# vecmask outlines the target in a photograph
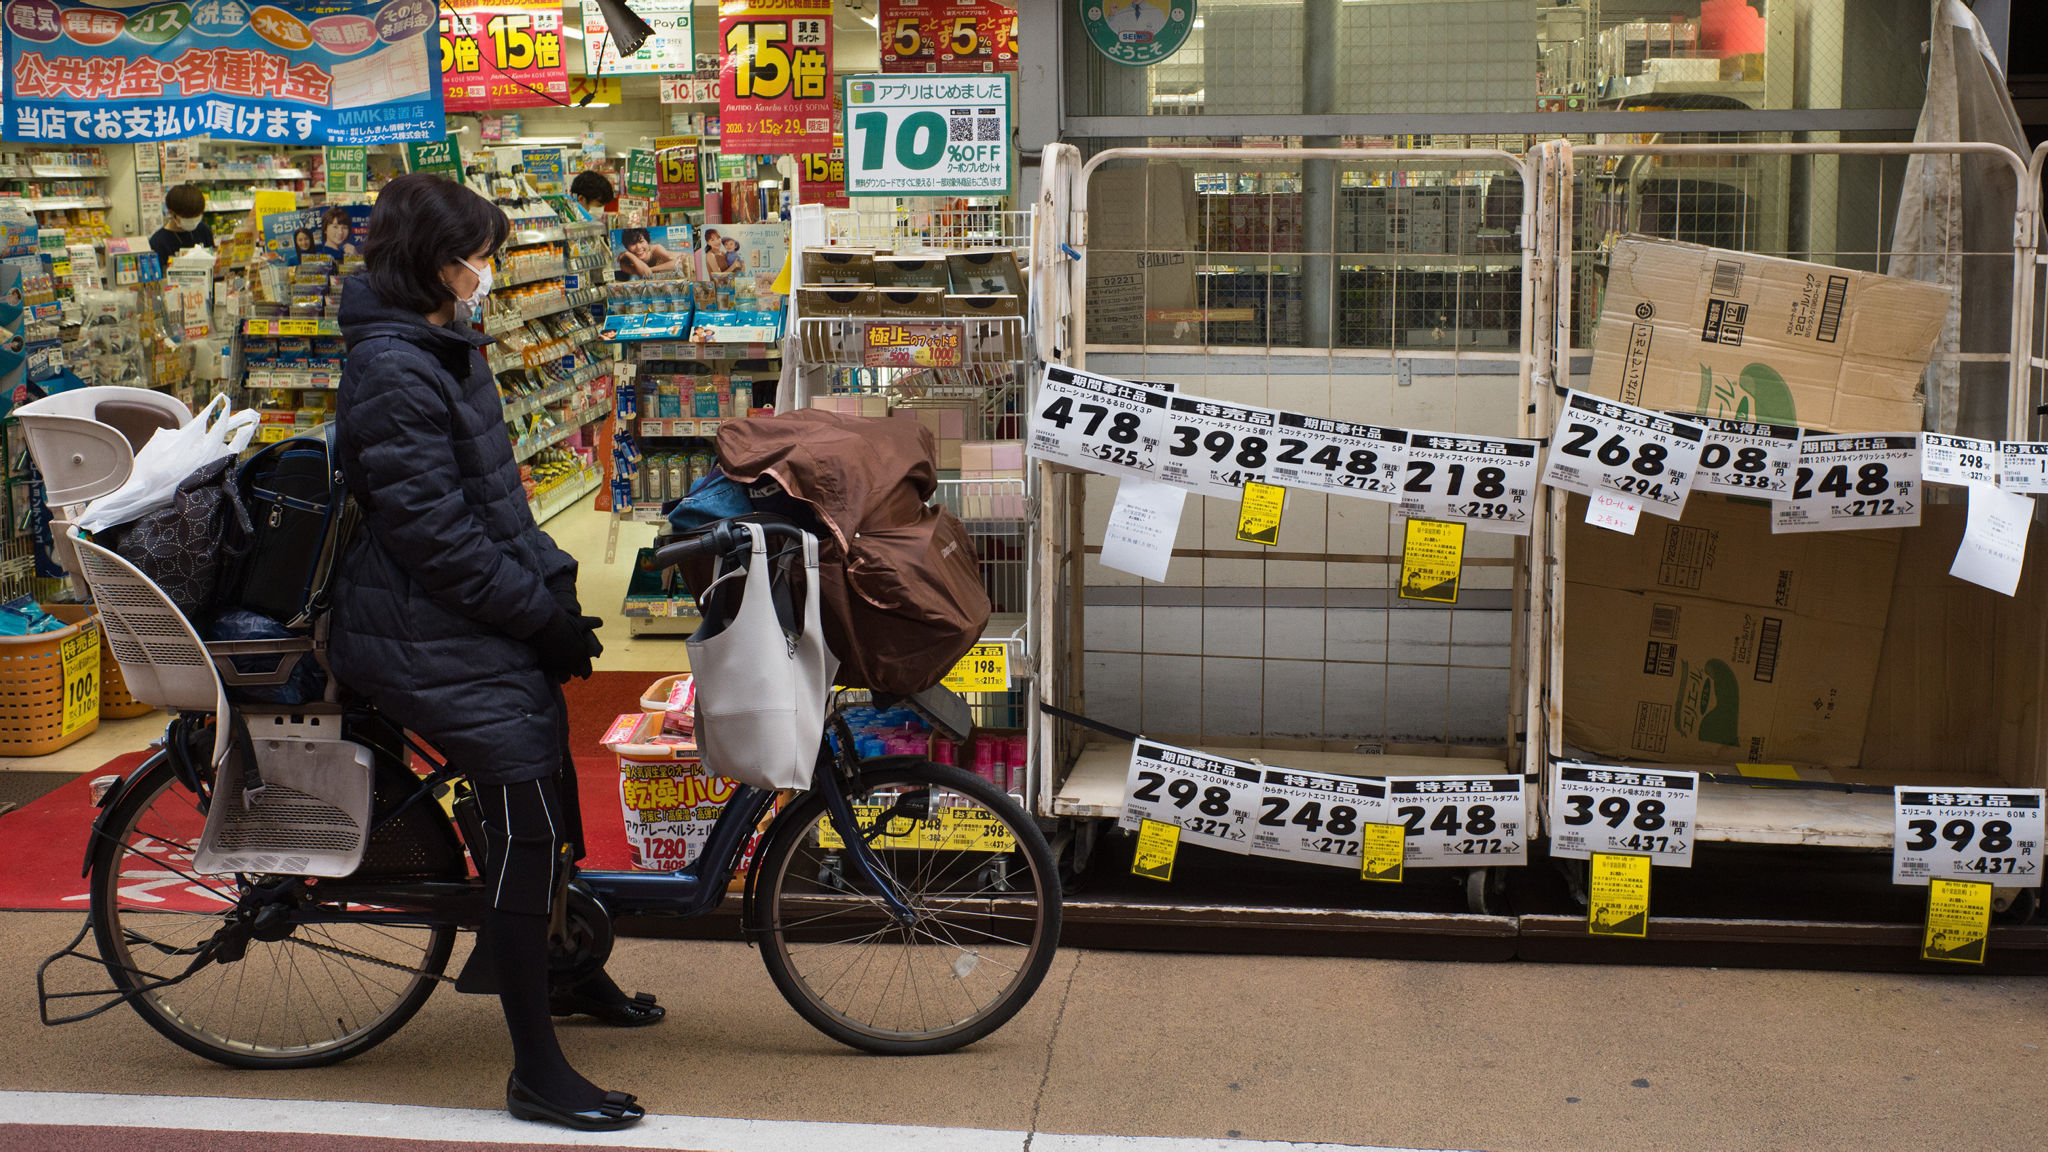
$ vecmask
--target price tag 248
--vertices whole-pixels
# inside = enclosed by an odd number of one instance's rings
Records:
[[[2003,877],[1996,882],[2006,886],[2040,887],[2044,832],[2043,789],[1948,789],[1901,787],[1895,789],[1894,884],[1921,885],[1934,878],[1980,880]]]
[[[1419,867],[1520,865],[1524,862],[1525,804],[1520,776],[1424,776],[1387,778],[1387,803],[1393,819],[1406,826],[1407,865]]]
[[[1361,839],[1365,825],[1384,821],[1385,785],[1380,781],[1281,768],[1267,768],[1259,801],[1260,811],[1249,842],[1250,855],[1305,861],[1353,869],[1360,868]]]
[[[1640,503],[1645,510],[1674,519],[1680,518],[1697,469],[1704,432],[1698,423],[1615,401],[1571,391],[1560,413],[1543,479],[1557,487],[1592,495],[1599,493],[1621,494]]]
[[[1158,448],[1164,433],[1167,395],[1133,383],[1057,366],[1047,368],[1033,412],[1027,440],[1027,452],[1035,457],[1091,471],[1156,478]]]
[[[1687,867],[1691,865],[1697,809],[1698,781],[1697,773],[1583,764],[1561,764],[1554,775],[1551,788],[1552,856],[1585,859],[1596,853],[1630,853],[1649,857],[1654,864]]]
[[[1402,430],[1308,416],[1284,411],[1278,415],[1277,450],[1271,470],[1274,481],[1291,487],[1391,502],[1400,499],[1400,480],[1406,461],[1407,433]]]
[[[1261,771],[1253,765],[1184,748],[1141,740],[1134,743],[1120,827],[1137,831],[1147,819],[1181,826],[1183,841],[1239,854],[1248,852],[1250,831],[1262,789]]]
[[[1791,498],[1774,503],[1773,531],[1780,533],[1917,526],[1920,521],[1920,440],[1916,434],[1880,435],[1843,435],[1808,433],[1803,440]]]

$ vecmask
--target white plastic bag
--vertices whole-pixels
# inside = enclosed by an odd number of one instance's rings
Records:
[[[195,470],[222,457],[238,454],[250,444],[260,420],[258,413],[247,409],[229,415],[229,399],[223,394],[217,396],[183,428],[158,430],[135,456],[130,478],[118,489],[89,503],[75,522],[83,531],[96,532],[128,522],[172,503],[177,485]]]
[[[820,612],[818,554],[816,537],[804,535],[805,589],[801,636],[791,643],[781,628],[771,599],[765,533],[753,524],[739,524],[750,536],[751,548],[741,609],[727,628],[708,639],[686,641],[697,691],[695,733],[706,766],[712,773],[766,790],[801,789],[810,785],[822,736],[831,683],[840,662],[825,645]],[[714,581],[739,574],[718,572]]]

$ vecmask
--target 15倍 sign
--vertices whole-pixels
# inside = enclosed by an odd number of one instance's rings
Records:
[[[1010,191],[1011,75],[1000,73],[989,75],[887,75],[846,78],[846,186],[849,195],[1004,195]]]
[[[791,155],[830,151],[833,132],[831,78],[832,36],[832,0],[724,0],[720,8],[720,72],[718,96],[722,124],[721,153]]]

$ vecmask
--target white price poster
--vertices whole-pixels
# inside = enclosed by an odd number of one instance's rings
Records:
[[[1261,769],[1253,765],[1184,748],[1141,740],[1135,742],[1127,777],[1125,806],[1119,826],[1136,831],[1146,819],[1180,826],[1182,841],[1242,854],[1248,852],[1251,826],[1262,789]]]
[[[1386,777],[1391,821],[1406,826],[1406,865],[1413,867],[1468,867],[1519,866],[1525,861],[1525,805],[1521,776],[1446,776]]]
[[[1657,865],[1691,867],[1699,780],[1695,772],[1570,763],[1558,765],[1551,784],[1551,856],[1586,859],[1596,852],[1646,855]]]
[[[1028,429],[1027,452],[1034,457],[1092,471],[1158,480],[1158,454],[1164,427],[1167,394],[1128,382],[1059,366],[1047,367]]]
[[[1363,824],[1385,822],[1384,804],[1386,789],[1382,781],[1280,768],[1265,769],[1257,819],[1252,829],[1249,851],[1251,855],[1331,865],[1356,871],[1359,867]]]
[[[980,75],[869,75],[844,78],[846,189],[850,196],[1008,195],[1013,154],[1011,140],[1011,73]]]
[[[1283,411],[1278,414],[1277,449],[1271,468],[1272,481],[1294,488],[1391,502],[1400,500],[1399,487],[1406,460],[1408,434],[1403,430],[1310,416]]]
[[[1995,485],[1998,480],[2001,461],[1997,441],[1922,432],[1921,437],[1921,477],[1924,482],[1965,486],[1974,484]]]
[[[1902,786],[1895,789],[1894,884],[1924,885],[1932,878],[1989,881],[2009,887],[2040,887],[2043,832],[2043,789],[1922,788]]]
[[[1172,395],[1166,408],[1165,451],[1160,457],[1158,479],[1182,485],[1204,495],[1236,500],[1247,482],[1271,483],[1267,475],[1279,451],[1276,434],[1278,413],[1271,409],[1216,401],[1197,396]]]
[[[1999,469],[1998,486],[2009,491],[2032,493],[2048,492],[2048,442],[2001,442],[1999,446]]]
[[[1920,439],[1917,434],[1888,435],[1808,433],[1803,439],[1791,499],[1774,503],[1773,532],[1781,533],[1916,526],[1920,523],[1921,477]]]
[[[1559,416],[1543,477],[1546,484],[1586,494],[1611,493],[1634,499],[1644,510],[1673,519],[1680,519],[1699,459],[1704,431],[1698,423],[1572,390]]]
[[[1705,430],[1693,483],[1696,490],[1719,490],[1730,494],[1773,499],[1789,499],[1799,455],[1800,430],[1793,426],[1687,415],[1685,419],[1698,423]]]
[[[1528,536],[1539,476],[1536,441],[1426,432],[1409,432],[1398,510],[1404,517],[1463,523],[1480,530]]]

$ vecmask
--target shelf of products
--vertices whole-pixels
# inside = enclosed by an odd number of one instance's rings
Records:
[[[109,203],[109,169],[103,153],[96,148],[61,151],[34,149],[19,145],[7,145],[0,152],[0,195],[16,195],[37,218],[38,228],[63,232],[63,245],[103,242],[111,235],[105,214]]]
[[[561,478],[551,481],[549,485],[537,489],[533,497],[529,499],[529,508],[537,524],[543,524],[554,516],[566,510],[602,487],[604,480],[602,472],[594,468],[581,468],[563,472]]]

